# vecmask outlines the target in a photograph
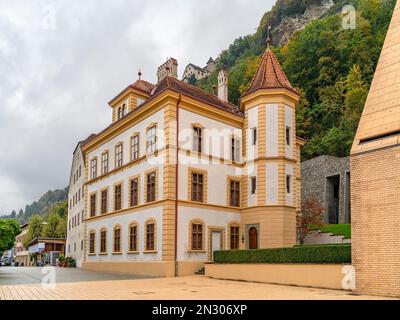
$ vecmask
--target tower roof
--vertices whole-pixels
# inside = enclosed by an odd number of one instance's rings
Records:
[[[297,94],[299,93],[292,87],[283,70],[278,60],[275,55],[270,48],[268,43],[267,48],[261,60],[257,70],[248,88],[242,97],[261,89],[268,89],[285,88]]]
[[[370,89],[359,124],[353,145],[352,153],[360,152],[368,149],[381,147],[387,144],[395,145],[400,143],[400,79],[399,75],[400,69],[400,23],[400,1],[397,2],[386,37],[371,85]],[[371,145],[366,142],[373,142]]]

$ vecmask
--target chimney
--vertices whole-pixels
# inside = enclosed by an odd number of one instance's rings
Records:
[[[178,64],[177,61],[175,58],[170,58],[160,66],[158,67],[157,74],[158,82],[162,81],[166,76],[170,76],[176,78],[177,78],[178,71],[177,73]]]
[[[226,70],[220,70],[218,76],[218,98],[227,102],[228,102],[228,74]]]

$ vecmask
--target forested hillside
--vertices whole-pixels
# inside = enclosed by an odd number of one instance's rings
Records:
[[[333,0],[328,10],[319,18],[311,22],[291,36],[290,40],[281,46],[274,46],[273,49],[281,63],[292,85],[303,93],[297,114],[297,134],[309,141],[302,149],[302,160],[323,154],[342,156],[348,155],[383,43],[396,0]],[[283,41],[274,39],[274,24],[282,25],[282,21],[301,15],[312,5],[320,5],[324,0],[278,0],[272,10],[264,15],[255,34],[236,39],[232,45],[221,54],[218,69],[225,68],[229,70],[229,98],[231,102],[238,103],[241,94],[245,90],[257,68],[261,56],[264,50],[268,24],[272,26],[271,38],[274,45]],[[342,29],[341,7],[346,4],[353,4],[357,11],[355,29]],[[196,82],[197,85],[211,92],[213,85],[217,84],[217,70],[206,79]]]
[[[57,205],[62,203],[67,200],[68,194],[68,187],[61,190],[51,190],[42,195],[39,200],[25,206],[25,209],[20,209],[17,214],[14,209],[10,215],[2,216],[1,218],[6,218],[17,219],[21,225],[25,223],[29,220],[31,216],[35,215],[39,215],[45,218]]]

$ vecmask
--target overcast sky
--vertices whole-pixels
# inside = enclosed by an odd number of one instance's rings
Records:
[[[215,57],[236,38],[254,32],[263,14],[271,8],[275,0],[148,0],[144,1],[126,0],[45,1],[25,0],[0,0],[0,215],[10,213],[12,209],[18,210],[38,198],[49,189],[63,188],[68,185],[72,153],[77,141],[85,138],[92,132],[98,132],[110,123],[111,115],[107,102],[130,83],[136,80],[138,68],[143,71],[143,79],[154,82],[156,78],[156,68],[168,57],[174,57],[178,59],[180,77],[186,64],[190,62],[203,66],[210,56]]]

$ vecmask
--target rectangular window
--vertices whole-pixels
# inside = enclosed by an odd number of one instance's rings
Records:
[[[101,214],[103,214],[107,213],[108,207],[108,190],[103,190],[101,193]]]
[[[109,156],[108,152],[106,152],[102,154],[102,173],[103,175],[108,173],[108,154]]]
[[[96,216],[96,194],[92,194],[94,195],[91,195],[90,200],[90,216],[92,217]]]
[[[91,234],[90,232],[89,245],[89,252],[90,254],[94,254],[95,252],[95,234],[93,231]]]
[[[139,182],[138,178],[136,178],[130,181],[130,206],[133,207],[138,205],[139,187]]]
[[[192,186],[191,199],[192,201],[203,202],[204,186],[204,175],[202,174],[196,173],[192,173]]]
[[[140,136],[136,135],[132,137],[131,138],[131,160],[133,161],[139,159],[139,137]]]
[[[147,144],[146,142],[147,148],[147,153],[148,153],[156,151],[156,126],[153,126],[147,129]]]
[[[197,127],[193,127],[193,150],[200,153],[202,152],[202,128]]]
[[[234,162],[239,162],[240,160],[240,140],[236,138],[233,137],[231,140],[231,160]]]
[[[154,172],[147,175],[147,196],[146,198],[147,202],[152,202],[156,200],[156,173]]]
[[[230,229],[230,234],[231,238],[230,240],[231,250],[234,250],[239,249],[239,227],[237,226],[231,226]]]
[[[121,210],[122,206],[122,185],[116,185],[114,189],[114,207],[115,211]]]
[[[122,149],[123,147],[122,142],[115,147],[115,167],[118,168],[122,166],[123,162],[123,158]]]
[[[121,252],[121,230],[120,228],[116,228],[115,230],[114,228],[114,252],[118,252],[117,253]]]
[[[79,166],[79,177],[81,177],[81,166]]]
[[[291,192],[291,177],[292,179],[291,175],[286,175],[286,191],[289,195]]]
[[[286,143],[289,147],[291,144],[291,129],[290,127],[286,127]]]
[[[129,247],[129,251],[134,252],[138,251],[137,250],[137,226],[135,225],[131,226],[130,227],[130,232]]]
[[[252,131],[252,144],[254,147],[257,143],[257,128],[253,128]]]
[[[234,162],[239,162],[240,160],[240,140],[236,138],[232,138],[231,143],[231,160]]]
[[[155,240],[154,242],[155,236],[155,227],[154,223],[148,223],[146,226],[146,249],[147,251],[151,251],[155,250]]]
[[[100,252],[102,253],[106,253],[107,249],[106,245],[107,239],[107,232],[106,230],[102,230],[101,233],[101,237]]]
[[[97,177],[97,158],[95,158],[91,160],[91,179],[96,179]]]
[[[196,223],[192,225],[192,250],[202,250],[202,246],[203,230],[203,225],[201,224]]]
[[[256,192],[257,186],[257,181],[256,177],[251,177],[251,193],[253,196]]]
[[[240,207],[240,182],[236,181],[230,181],[230,206]]]

